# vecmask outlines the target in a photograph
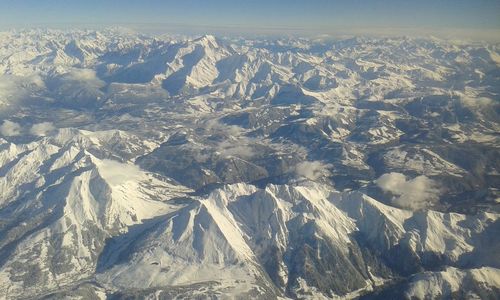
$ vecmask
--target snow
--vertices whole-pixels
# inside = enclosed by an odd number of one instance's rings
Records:
[[[494,293],[496,293],[490,289],[500,287],[500,270],[498,269],[487,267],[478,268],[478,269],[463,270],[452,267],[448,267],[446,270],[439,272],[426,272],[413,277],[409,285],[409,289],[406,293],[406,297],[414,297],[419,299],[430,298],[451,297],[451,294],[462,290],[472,283],[477,284]]]
[[[405,264],[413,258],[419,267],[428,256],[437,256],[444,270],[412,274],[405,291],[409,297],[437,297],[466,287],[474,297],[476,284],[486,293],[500,285],[498,271],[492,266],[494,248],[483,241],[495,240],[495,225],[499,216],[491,206],[498,193],[488,183],[498,172],[490,161],[499,141],[493,74],[499,61],[498,46],[481,43],[453,43],[432,39],[396,38],[360,38],[330,41],[291,38],[273,38],[157,37],[120,30],[25,30],[0,33],[0,114],[2,118],[0,145],[0,251],[7,256],[0,267],[0,297],[26,298],[64,291],[74,293],[85,279],[93,281],[91,289],[102,299],[117,291],[131,290],[159,297],[161,289],[187,289],[188,297],[203,296],[209,288],[217,295],[237,298],[287,296],[310,298],[355,298],[393,279],[388,272],[359,253],[366,250],[382,265],[397,248]],[[489,198],[472,207],[477,215],[445,212],[456,208],[454,203],[441,203],[438,194],[474,193],[486,190]],[[201,176],[215,179],[196,192],[180,183],[193,184],[181,175],[185,167],[199,168]],[[224,169],[229,176],[218,176],[226,159],[263,170],[264,177],[254,181],[238,174],[253,171],[233,165]],[[382,174],[393,174],[385,185],[399,203],[372,191],[374,180]],[[174,151],[162,152],[169,137],[181,130],[187,133],[186,143]],[[465,164],[460,156],[470,150],[478,159]],[[341,294],[328,288],[336,285],[350,288]],[[456,269],[471,262],[482,268]],[[152,165],[141,164],[141,159],[153,157]],[[336,267],[351,273],[336,274]],[[439,192],[433,182],[444,184]],[[188,151],[201,154],[190,158]],[[317,272],[323,266],[328,274]]]

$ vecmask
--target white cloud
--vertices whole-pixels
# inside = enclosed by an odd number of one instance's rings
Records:
[[[462,104],[470,108],[479,108],[483,109],[485,108],[489,108],[495,104],[495,103],[492,98],[482,97],[473,98],[471,97],[461,97],[460,99]]]
[[[318,161],[305,161],[300,163],[295,166],[295,172],[299,177],[303,177],[307,178],[311,180],[315,180],[321,177],[329,176],[331,172],[327,169],[331,166]]]
[[[437,202],[441,193],[437,183],[433,180],[423,175],[414,178],[408,181],[404,174],[392,172],[383,175],[374,181],[384,192],[389,192],[394,195],[392,202],[395,205],[404,208],[414,210],[422,209],[428,207]]]
[[[0,133],[4,136],[15,136],[20,135],[21,131],[21,126],[18,124],[14,122],[7,120],[5,120],[0,127]]]
[[[252,157],[256,154],[253,146],[256,142],[252,139],[244,136],[244,129],[238,126],[232,125],[228,125],[218,122],[218,120],[210,120],[205,123],[205,130],[214,134],[220,134],[226,137],[226,139],[220,142],[217,147],[217,151],[221,153],[221,155],[226,156],[233,156],[238,157],[243,159],[247,159]]]
[[[138,181],[142,179],[143,174],[139,167],[135,165],[129,164],[107,159],[102,160],[98,160],[94,161],[97,165],[100,176],[106,180],[110,185],[115,186],[122,185],[130,181]]]
[[[30,134],[38,136],[44,136],[55,129],[54,125],[50,122],[44,122],[36,124],[35,124],[31,127],[30,132]]]
[[[99,88],[104,86],[105,82],[98,78],[95,71],[91,69],[73,69],[67,73],[63,76],[64,80],[72,81],[80,83],[84,83],[91,86],[97,87]]]
[[[94,70],[86,69],[71,69],[70,71],[55,79],[53,86],[55,87],[54,91],[56,94],[56,100],[72,106],[82,106],[93,105],[104,96],[104,92],[100,89],[105,86],[105,82],[98,78]]]
[[[1,98],[12,97],[15,92],[17,88],[15,77],[10,75],[1,75],[0,78],[0,96]]]
[[[229,125],[221,123],[217,120],[210,120],[206,122],[205,121],[204,126],[206,131],[213,132],[220,132],[233,137],[237,137],[245,133],[244,129],[238,126],[234,125]]]
[[[245,144],[244,141],[224,141],[218,144],[218,151],[224,156],[233,156],[245,159],[246,158],[250,158],[254,156],[255,154],[254,150],[252,148],[249,144]]]
[[[30,94],[36,91],[42,90],[45,86],[43,81],[40,76],[36,75],[30,75],[21,77],[12,75],[0,75],[0,109],[10,106],[15,105],[19,102],[25,98],[29,97]]]

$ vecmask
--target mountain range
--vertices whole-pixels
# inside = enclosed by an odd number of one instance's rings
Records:
[[[155,36],[118,29],[96,31],[31,29],[0,32],[0,299],[476,299],[498,299],[500,294],[500,44],[407,37],[304,38],[292,37],[272,38]]]

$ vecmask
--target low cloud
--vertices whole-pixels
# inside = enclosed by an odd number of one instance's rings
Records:
[[[63,79],[67,81],[71,81],[80,83],[81,84],[85,84],[99,88],[105,86],[105,82],[98,78],[95,71],[91,69],[72,69],[71,71],[63,75]]]
[[[229,125],[222,123],[221,123],[217,120],[210,120],[204,123],[205,131],[215,133],[222,133],[229,136],[236,137],[240,136],[245,133],[244,129],[238,126],[234,125]]]
[[[0,75],[0,109],[7,107],[16,105],[23,100],[29,98],[31,94],[35,93],[45,88],[44,83],[40,76],[36,75],[23,76],[23,77],[12,75]]]
[[[113,160],[106,159],[95,162],[98,168],[100,176],[113,186],[122,185],[129,181],[137,181],[142,178],[143,174],[139,167],[132,164],[123,163]]]
[[[221,155],[226,156],[231,156],[238,157],[243,159],[247,159],[252,158],[255,154],[255,147],[251,146],[256,143],[254,140],[243,135],[245,132],[243,128],[233,125],[228,125],[221,123],[217,120],[211,120],[204,123],[206,132],[212,133],[210,134],[219,135],[226,138],[217,145],[217,151],[221,153]]]
[[[485,97],[479,97],[475,98],[467,97],[462,97],[460,98],[462,105],[466,106],[470,108],[475,108],[486,109],[491,107],[496,103],[493,99]]]
[[[219,143],[218,148],[217,150],[224,156],[233,156],[245,159],[253,157],[255,153],[253,149],[250,145],[246,144],[243,144],[242,141],[226,141]]]
[[[7,120],[5,120],[0,127],[0,133],[4,136],[17,136],[21,134],[21,126],[18,124],[14,122]]]
[[[331,166],[318,161],[305,161],[300,163],[295,166],[295,172],[298,177],[304,177],[311,180],[316,180],[322,177],[330,176],[330,171],[327,169]]]
[[[50,84],[53,89],[55,99],[60,102],[74,107],[89,106],[95,105],[95,103],[103,98],[105,94],[101,89],[106,85],[105,82],[98,78],[95,71],[90,69],[71,69],[70,71],[60,76],[53,79]]]
[[[433,180],[423,175],[408,180],[404,174],[392,172],[383,175],[374,182],[384,191],[393,194],[392,203],[399,207],[414,210],[419,210],[431,206],[437,202],[441,193],[438,184]]]
[[[44,136],[55,129],[54,125],[50,122],[44,122],[36,124],[35,124],[31,127],[30,132],[30,134],[37,136]]]
[[[17,83],[16,79],[14,76],[8,75],[1,75],[0,78],[0,98],[15,98],[17,94],[16,91],[18,88],[16,83]]]

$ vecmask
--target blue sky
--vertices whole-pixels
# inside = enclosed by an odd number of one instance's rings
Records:
[[[57,23],[110,24],[142,23],[171,24],[178,24],[196,26],[236,26],[248,28],[298,28],[327,31],[342,28],[420,28],[491,29],[500,30],[500,0],[416,0],[412,1],[400,0],[249,0],[246,1],[211,0],[144,0],[140,1],[124,0],[0,0],[0,25],[5,26],[16,26]]]

